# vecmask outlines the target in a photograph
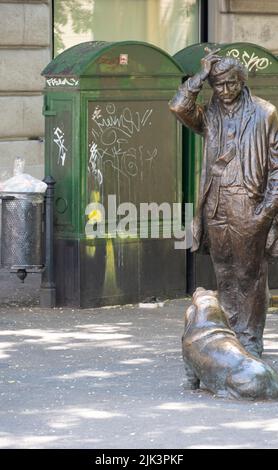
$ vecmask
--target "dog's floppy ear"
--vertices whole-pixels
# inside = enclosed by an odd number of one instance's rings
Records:
[[[218,292],[216,291],[211,290],[207,290],[203,288],[197,288],[193,294],[192,299],[193,304],[197,306],[198,304],[198,300],[204,298],[213,298],[219,301],[218,294]]]
[[[193,303],[195,303],[195,302],[198,297],[203,295],[207,293],[208,291],[202,287],[198,287],[194,292],[192,296]]]
[[[185,328],[187,328],[190,324],[192,321],[196,311],[196,307],[194,305],[190,305],[187,309],[185,313],[184,322],[185,320]]]

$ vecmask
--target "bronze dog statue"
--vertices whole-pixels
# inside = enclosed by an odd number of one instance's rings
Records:
[[[193,303],[187,310],[185,316],[185,328],[182,340],[183,355],[187,379],[192,389],[198,389],[201,383],[209,390],[220,397],[243,399],[273,399],[278,398],[278,373],[263,361],[254,357],[245,350],[230,327],[225,315],[221,308],[215,292],[198,288],[193,295]]]

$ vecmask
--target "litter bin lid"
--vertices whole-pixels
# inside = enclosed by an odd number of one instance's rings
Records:
[[[40,193],[36,192],[37,193],[31,192],[16,192],[6,191],[8,192],[1,191],[0,194],[0,199],[4,200],[8,200],[17,199],[35,202],[42,202],[44,199],[44,193]]]
[[[42,75],[48,77],[71,77],[109,75],[154,75],[159,76],[167,75],[178,76],[182,75],[182,71],[180,67],[173,58],[165,51],[151,44],[145,42],[131,41],[110,42],[98,41],[91,41],[76,45],[64,51],[51,61],[43,71]]]
[[[201,60],[205,55],[205,48],[208,47],[212,49],[220,48],[219,55],[230,56],[239,59],[247,68],[250,74],[250,75],[265,74],[278,74],[278,58],[266,49],[256,44],[244,42],[238,42],[236,43],[200,43],[185,48],[181,50],[174,55],[174,58],[182,68],[186,75],[191,76],[200,70],[200,64]]]

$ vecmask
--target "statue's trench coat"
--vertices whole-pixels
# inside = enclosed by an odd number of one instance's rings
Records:
[[[240,158],[243,183],[249,197],[257,199],[258,203],[263,201],[268,211],[274,216],[278,211],[278,117],[276,109],[272,104],[255,96],[251,96],[248,87],[244,86],[241,97],[243,109],[240,135],[236,142],[237,150]],[[221,136],[221,123],[219,103],[214,94],[208,105],[204,107],[196,103],[196,99],[201,87],[200,79],[196,88],[196,77],[194,85],[190,86],[190,79],[182,85],[177,93],[170,103],[170,108],[182,123],[204,137],[203,159],[198,206],[193,223],[193,242],[192,251],[200,250],[207,251],[206,236],[203,225],[203,207],[212,182],[211,170],[219,155]],[[274,217],[269,233],[266,247],[269,254],[273,256],[278,256],[278,217]]]

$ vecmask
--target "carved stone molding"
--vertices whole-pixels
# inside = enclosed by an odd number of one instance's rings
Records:
[[[278,14],[278,4],[277,0],[266,0],[262,1],[254,0],[220,0],[220,9],[221,13],[228,13],[249,14],[253,13],[260,14]]]

